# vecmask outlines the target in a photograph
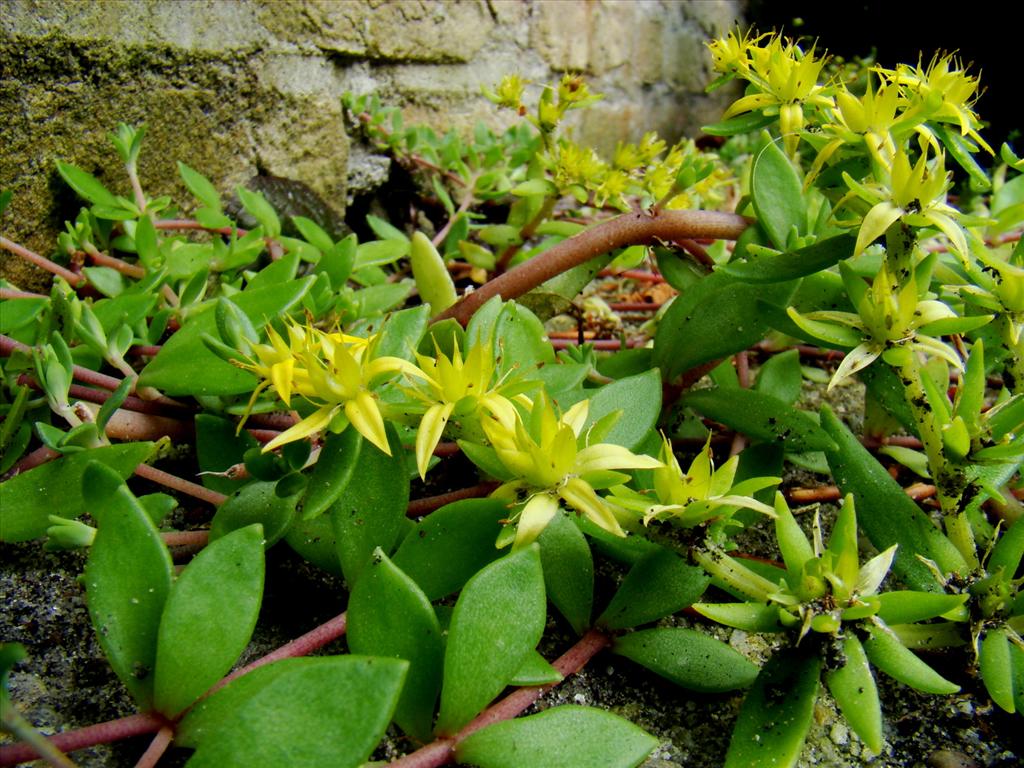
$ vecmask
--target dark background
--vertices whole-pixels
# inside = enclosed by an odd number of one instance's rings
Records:
[[[1024,125],[1021,115],[1024,111],[1024,10],[1011,11],[1014,2],[998,4],[981,0],[948,3],[895,0],[826,0],[814,3],[792,0],[749,0],[747,19],[760,31],[781,30],[788,36],[819,39],[819,49],[848,58],[877,51],[876,62],[882,66],[893,67],[899,63],[916,64],[921,53],[926,66],[935,51],[956,52],[971,74],[980,75],[982,94],[974,110],[988,126],[979,132],[998,154],[1001,143],[1009,138],[1019,154],[1024,150],[1020,136],[1014,136]],[[979,156],[979,162],[986,164],[984,156]]]

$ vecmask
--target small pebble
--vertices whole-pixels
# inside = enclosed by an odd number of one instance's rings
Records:
[[[969,756],[959,751],[947,750],[938,750],[928,755],[927,764],[932,768],[980,768],[979,763]]]

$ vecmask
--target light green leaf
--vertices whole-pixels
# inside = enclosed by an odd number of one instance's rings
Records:
[[[577,634],[582,634],[589,626],[593,599],[594,581],[593,559],[585,538],[578,528],[564,515],[558,514],[548,524],[538,539],[547,595],[550,600],[566,619]]]
[[[882,750],[882,717],[877,687],[862,645],[854,634],[846,633],[843,643],[845,662],[842,666],[826,673],[826,682],[843,715],[852,728],[871,750],[877,754]]]

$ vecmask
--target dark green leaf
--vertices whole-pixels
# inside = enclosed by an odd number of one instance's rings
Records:
[[[533,650],[527,657],[525,661],[509,683],[510,686],[537,686],[560,682],[564,677],[538,652]]]
[[[758,668],[737,651],[725,643],[703,632],[681,627],[664,627],[633,632],[616,638],[611,650],[645,667],[678,685],[693,691],[716,693],[748,687],[758,675]]]
[[[397,703],[407,664],[400,660],[353,656],[283,660],[261,668],[229,684],[204,701],[185,721],[184,738],[199,747],[188,763],[189,768],[224,768],[229,765],[250,768],[357,768],[365,763],[382,737]]]
[[[240,488],[219,507],[211,523],[210,532],[210,542],[214,541],[236,530],[258,523],[262,526],[265,547],[269,548],[281,538],[291,525],[295,516],[296,497],[281,498],[275,491],[275,482],[255,480]]]
[[[655,621],[691,605],[702,595],[711,579],[700,568],[689,565],[680,557],[671,551],[660,548],[636,562],[626,576],[618,590],[596,623],[611,630],[628,628]]]
[[[778,354],[772,355],[762,366],[758,372],[756,381],[755,390],[762,394],[773,397],[791,406],[797,401],[802,390],[802,375],[799,352],[795,349],[790,349]]]
[[[821,412],[821,426],[836,443],[837,449],[826,451],[826,456],[837,483],[843,493],[853,493],[857,500],[858,523],[877,549],[883,550],[894,544],[899,544],[892,571],[914,590],[937,591],[941,588],[931,570],[919,560],[918,555],[932,560],[946,573],[965,569],[967,565],[953,544],[904,492],[900,486],[826,405]]]
[[[50,525],[49,516],[55,514],[68,518],[76,517],[86,510],[82,493],[82,476],[87,465],[94,460],[111,468],[123,479],[131,475],[134,469],[151,455],[155,446],[149,442],[137,442],[102,447],[81,451],[54,460],[16,476],[0,484],[0,541],[9,542],[24,541],[42,536]],[[54,505],[55,493],[60,495],[60,504]]]
[[[784,651],[773,656],[762,669],[741,708],[731,739],[724,768],[783,768],[796,765],[812,721],[820,674],[820,659],[816,656],[802,655],[796,651]]]
[[[248,643],[256,621],[262,596],[264,573],[263,534],[259,525],[253,525],[233,532],[210,544],[192,560],[175,582],[165,605],[160,625],[156,659],[155,708],[167,717],[173,717],[189,706],[230,670]]]
[[[83,496],[99,526],[90,550],[84,576],[89,613],[100,644],[112,668],[131,693],[142,711],[152,708],[154,676],[157,650],[157,634],[164,605],[171,586],[173,567],[169,553],[148,513],[127,487],[118,473],[103,464],[90,462],[83,473]]]
[[[311,475],[302,506],[302,518],[308,521],[326,512],[348,486],[354,474],[365,441],[356,429],[347,429],[339,434],[328,434]]]
[[[494,347],[499,375],[503,375],[509,371],[516,370],[520,372],[527,371],[535,366],[554,362],[554,353],[550,344],[546,339],[543,325],[532,312],[514,302],[508,302],[503,307],[494,326]]]
[[[353,472],[358,481],[347,485],[329,509],[338,549],[338,555],[347,583],[354,586],[376,547],[388,552],[392,550],[402,529],[409,498],[409,481],[404,459],[405,453],[392,426],[387,429],[392,456],[387,455],[373,446],[365,446],[360,450]]]
[[[593,599],[594,581],[593,558],[585,538],[578,528],[564,515],[557,513],[538,538],[547,595],[550,600],[566,619],[577,634],[582,634],[589,627]]]
[[[716,388],[692,392],[682,397],[681,402],[711,419],[722,423],[755,439],[780,443],[788,450],[795,452],[816,451],[835,449],[836,445],[811,416],[774,397],[749,389],[722,389]]]
[[[480,730],[460,742],[456,749],[457,762],[488,768],[630,768],[640,765],[658,744],[657,740],[625,719],[606,711],[593,708],[561,706],[527,717],[496,723]]]
[[[783,282],[806,276],[828,268],[845,259],[852,257],[856,239],[853,235],[840,235],[813,244],[803,248],[774,255],[760,255],[744,261],[732,262],[721,266],[717,269],[738,279],[753,283],[772,283]]]
[[[287,544],[304,559],[316,566],[340,578],[343,575],[337,553],[337,547],[332,524],[329,516],[322,515],[312,520],[296,520],[286,533],[284,538]]]
[[[246,478],[236,479],[219,475],[230,468],[243,462],[246,451],[258,447],[257,441],[245,430],[239,432],[235,422],[211,414],[201,413],[195,416],[196,450],[203,485],[212,490],[229,495],[246,482]]]
[[[459,590],[475,574],[502,554],[495,546],[495,540],[501,528],[501,522],[509,513],[504,501],[484,498],[458,501],[441,508],[419,522],[414,530],[406,536],[393,558],[393,562],[414,580],[430,600],[441,599]]]
[[[797,288],[797,282],[762,285],[739,282],[723,273],[717,272],[706,277],[672,303],[659,324],[654,347],[654,361],[662,370],[664,378],[670,381],[683,372],[708,361],[716,360],[746,349],[762,339],[771,328],[758,301],[777,306],[784,306]]]
[[[350,595],[347,612],[347,637],[350,651],[359,654],[406,659],[409,663],[408,673],[394,717],[398,725],[413,738],[425,742],[430,740],[434,708],[441,685],[441,673],[444,656],[444,644],[436,615],[427,598],[415,583],[389,560],[378,547]]]
[[[534,544],[491,563],[466,583],[455,607],[448,633],[440,709],[436,729],[439,734],[453,734],[466,724],[500,693],[521,667],[528,654],[534,650],[542,634],[546,617],[546,600],[538,546]]]

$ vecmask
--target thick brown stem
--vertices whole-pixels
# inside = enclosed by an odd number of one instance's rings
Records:
[[[598,256],[622,247],[659,241],[673,242],[682,239],[704,238],[719,239],[736,239],[749,225],[750,219],[734,214],[705,211],[662,211],[654,215],[644,212],[626,214],[602,223],[563,241],[552,248],[488,282],[472,293],[466,295],[449,309],[433,318],[433,322],[452,317],[465,325],[479,307],[494,296],[510,299],[516,298],[558,274]]]

